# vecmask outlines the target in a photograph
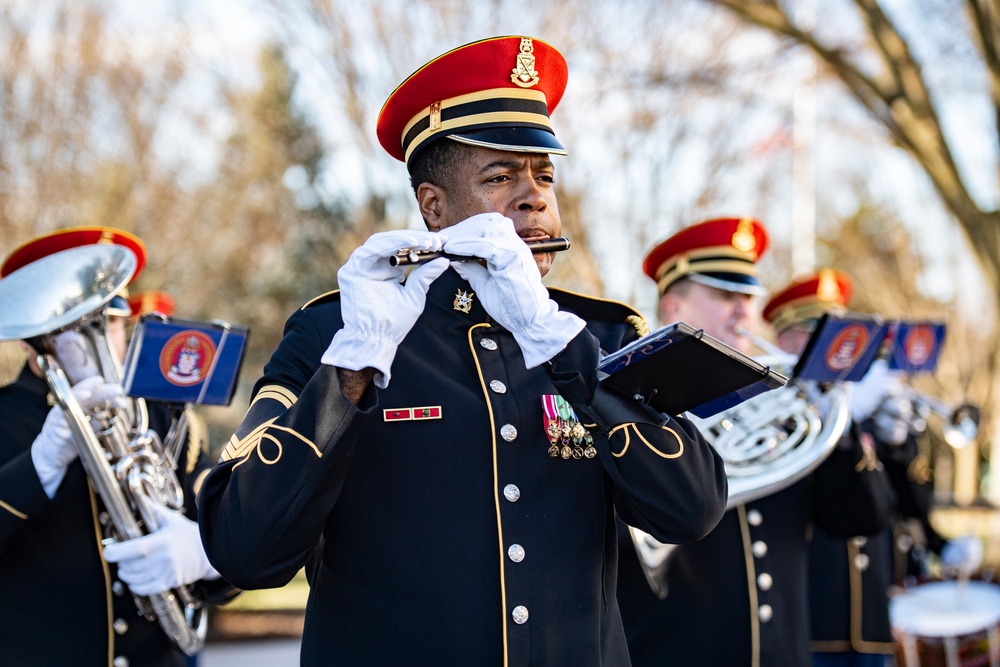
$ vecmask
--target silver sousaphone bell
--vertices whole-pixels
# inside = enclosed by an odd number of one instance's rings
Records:
[[[0,341],[25,340],[71,328],[81,320],[98,311],[130,280],[136,269],[137,261],[133,252],[122,246],[107,244],[97,244],[63,250],[25,265],[0,281]]]

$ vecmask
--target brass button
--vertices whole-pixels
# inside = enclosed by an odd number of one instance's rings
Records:
[[[492,339],[488,338],[483,338],[480,342],[481,347],[485,348],[486,350],[495,351],[498,346],[496,342]]]
[[[127,621],[122,618],[117,618],[113,623],[113,628],[115,632],[119,635],[124,635],[128,630],[129,626]]]
[[[508,442],[511,442],[515,440],[517,436],[517,430],[512,424],[506,424],[501,427],[500,433],[503,439]]]
[[[114,658],[113,663],[112,662],[113,667],[129,667],[130,662],[128,658],[123,656],[119,656]]]
[[[512,611],[512,617],[515,623],[519,625],[525,623],[528,619],[528,611],[526,607],[522,605],[517,605]]]
[[[525,551],[521,545],[517,544],[512,544],[508,549],[508,555],[511,560],[516,563],[520,563],[524,559]]]
[[[502,394],[506,393],[507,389],[505,384],[498,380],[492,380],[490,383],[490,387],[492,391],[498,394]]]
[[[758,558],[763,558],[767,553],[768,548],[765,542],[759,540],[752,543],[751,548],[753,555]]]
[[[747,512],[747,520],[750,525],[756,527],[761,525],[763,521],[763,517],[761,512],[756,509],[752,509]]]
[[[863,536],[856,536],[850,539],[856,547],[860,547],[858,548],[864,547],[867,543],[867,537]]]
[[[770,590],[773,584],[773,579],[769,573],[764,572],[759,574],[757,578],[757,585],[762,591],[766,591]]]
[[[120,581],[114,581],[112,584],[111,589],[114,594],[118,596],[124,595],[126,588],[124,584]]]
[[[863,553],[855,555],[854,560],[854,565],[859,571],[863,572],[869,567],[870,561],[869,556]]]
[[[519,499],[520,495],[520,490],[516,485],[512,484],[507,484],[504,488],[503,492],[506,499],[511,502],[515,502]]]
[[[760,622],[765,623],[769,622],[773,616],[773,610],[771,606],[767,604],[763,604],[758,609],[758,615]]]

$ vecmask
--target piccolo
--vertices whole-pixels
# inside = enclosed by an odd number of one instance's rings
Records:
[[[391,266],[405,266],[423,264],[442,257],[456,262],[474,261],[480,258],[471,256],[457,255],[440,251],[431,251],[417,250],[410,248],[402,248],[394,255],[388,258]],[[565,251],[570,248],[570,242],[568,238],[560,237],[551,239],[525,242],[533,254]]]

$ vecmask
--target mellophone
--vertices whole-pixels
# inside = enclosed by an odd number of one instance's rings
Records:
[[[416,250],[412,248],[403,248],[388,259],[391,266],[405,266],[423,264],[443,257],[453,261],[473,261],[479,258],[469,256],[457,255],[440,251],[430,251]],[[561,237],[552,239],[525,242],[533,254],[556,252],[564,251],[570,248],[570,242],[568,238]]]

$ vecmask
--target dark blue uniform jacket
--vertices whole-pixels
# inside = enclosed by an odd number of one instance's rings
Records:
[[[289,319],[283,339],[256,386],[249,412],[206,483],[200,501],[203,537],[214,565],[242,589],[281,586],[308,562],[311,584],[302,649],[303,665],[626,665],[628,657],[616,599],[617,562],[615,512],[666,542],[681,542],[701,537],[715,525],[724,510],[727,484],[721,460],[688,421],[668,418],[630,399],[595,387],[599,347],[609,352],[636,338],[638,317],[629,307],[552,290],[560,307],[580,314],[589,324],[550,365],[527,370],[513,335],[493,322],[475,298],[470,313],[455,310],[455,296],[472,290],[450,269],[431,286],[424,312],[399,348],[387,389],[371,388],[356,407],[342,397],[335,369],[319,362],[342,321],[336,294],[308,304]],[[559,394],[568,399],[595,441],[595,458],[551,458],[543,418],[542,396]],[[441,418],[393,419],[401,410],[414,408]]]
[[[102,533],[98,518],[104,507],[93,490],[78,459],[71,464],[54,498],[50,500],[43,490],[30,457],[30,448],[50,409],[47,384],[25,367],[16,382],[0,389],[0,664],[45,667],[109,667],[115,659],[132,667],[169,667],[186,665],[186,659],[162,631],[160,625],[141,616],[129,590],[116,576],[116,566],[104,561],[101,544]],[[177,473],[184,490],[187,516],[195,518],[195,489],[212,464],[200,449],[201,440],[191,439],[191,446],[181,449],[183,455]],[[195,589],[215,603],[230,597],[235,591],[221,580],[198,585]],[[165,435],[171,420],[164,406],[149,404],[150,428]]]

